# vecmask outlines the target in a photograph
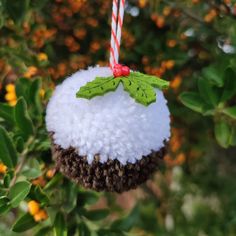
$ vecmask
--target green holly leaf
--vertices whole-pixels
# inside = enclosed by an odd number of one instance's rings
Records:
[[[125,78],[127,77],[122,77],[122,81],[124,88],[124,90],[128,92],[130,95],[130,96],[134,98],[136,102],[140,103],[146,106],[156,101],[156,94],[152,86],[149,84],[131,77]]]
[[[81,87],[79,91],[77,92],[76,96],[82,98],[90,99],[96,96],[100,96],[110,91],[115,91],[122,80],[122,82],[125,91],[129,93],[131,97],[135,99],[135,101],[142,104],[146,106],[156,101],[156,94],[154,88],[165,89],[169,87],[169,82],[161,79],[155,76],[151,76],[138,72],[131,72],[129,76],[115,78],[111,76],[106,78],[101,77],[97,77],[94,81],[88,82],[85,86]]]
[[[155,76],[148,75],[138,72],[131,72],[131,73],[129,77],[129,78],[133,78],[137,80],[141,81],[145,83],[147,83],[154,87],[162,90],[163,89],[167,89],[169,86],[169,82],[161,79]]]
[[[101,96],[108,92],[113,91],[115,91],[118,86],[120,82],[120,78],[113,79],[115,78],[113,77],[109,77],[105,78],[101,77],[96,77],[94,81],[89,82],[84,86],[80,88],[76,95],[79,98],[83,98],[90,99],[96,96]]]

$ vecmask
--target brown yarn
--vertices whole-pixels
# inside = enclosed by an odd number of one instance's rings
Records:
[[[93,162],[89,165],[85,156],[80,156],[76,153],[74,148],[63,149],[59,145],[53,144],[52,148],[53,156],[57,167],[64,175],[85,187],[98,191],[118,192],[119,193],[135,188],[139,185],[145,182],[155,172],[158,167],[160,161],[163,157],[165,155],[166,147],[161,148],[158,152],[153,152],[148,155],[143,157],[134,164],[129,163],[125,165],[121,164],[118,160],[109,160],[104,163],[99,163],[99,155],[96,155]]]

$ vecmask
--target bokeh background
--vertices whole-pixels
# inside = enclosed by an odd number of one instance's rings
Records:
[[[0,0],[0,169],[0,235],[45,235],[111,236],[115,235],[152,236],[232,236],[236,235],[236,59],[236,1],[232,0],[127,0],[122,37],[120,61],[133,69],[158,76],[170,82],[170,87],[165,93],[171,113],[172,123],[172,135],[167,154],[159,171],[144,185],[135,190],[122,194],[95,193],[81,188],[57,173],[51,157],[50,146],[44,123],[45,107],[55,86],[75,71],[97,65],[108,65],[110,33],[110,23],[112,0]]]

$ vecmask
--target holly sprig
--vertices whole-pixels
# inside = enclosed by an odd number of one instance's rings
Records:
[[[155,76],[148,75],[138,72],[130,72],[129,76],[124,76],[116,77],[112,76],[108,77],[97,77],[92,81],[81,87],[79,91],[76,93],[76,97],[79,98],[91,99],[97,96],[101,96],[111,91],[115,91],[121,82],[123,84],[124,90],[128,92],[131,97],[135,99],[136,102],[141,104],[147,106],[156,101],[156,93],[154,88],[163,89],[167,89],[169,85],[169,82],[161,79]]]

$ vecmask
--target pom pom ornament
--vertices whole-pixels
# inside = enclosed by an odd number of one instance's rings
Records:
[[[46,115],[46,125],[52,139],[52,147],[53,157],[59,170],[65,175],[85,187],[100,191],[122,192],[136,187],[146,181],[157,168],[159,163],[165,152],[165,147],[170,135],[170,115],[165,99],[161,90],[168,88],[168,82],[153,76],[146,75],[136,71],[130,71],[129,67],[118,64],[118,48],[120,40],[119,29],[121,20],[116,22],[116,33],[112,33],[111,44],[110,67],[96,67],[77,72],[68,78],[60,85],[56,89],[48,105]],[[116,9],[122,17],[122,8],[124,1],[114,7],[115,1],[113,1],[113,21],[118,14],[114,13]]]

